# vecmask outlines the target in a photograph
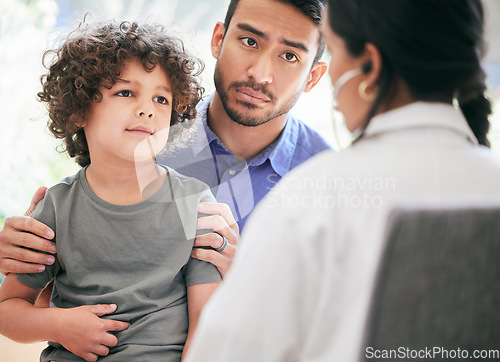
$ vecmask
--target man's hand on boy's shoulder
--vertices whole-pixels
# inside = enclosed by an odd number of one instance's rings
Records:
[[[197,229],[211,229],[215,232],[197,236],[194,243],[194,247],[191,256],[197,259],[212,263],[216,266],[224,279],[231,266],[235,255],[240,237],[238,225],[235,220],[228,205],[222,203],[206,202],[202,202],[199,206],[198,211],[210,216],[199,217],[197,225]],[[212,249],[199,248],[208,246]]]
[[[54,232],[47,226],[29,216],[33,211],[37,203],[45,196],[46,187],[41,187],[36,192],[27,211],[24,216],[15,216],[7,218],[5,222],[4,227],[0,232],[0,273],[5,275],[8,273],[36,273],[44,270],[46,265],[50,265],[55,261],[54,256],[45,254],[44,252],[54,254],[56,251],[55,243],[51,241],[54,237]]]

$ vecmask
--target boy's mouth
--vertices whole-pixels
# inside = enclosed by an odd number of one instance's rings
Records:
[[[149,136],[153,135],[154,132],[151,129],[144,126],[137,126],[135,127],[126,129],[127,132],[138,135],[143,136]]]

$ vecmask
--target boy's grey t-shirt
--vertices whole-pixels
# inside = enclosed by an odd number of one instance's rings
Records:
[[[118,304],[117,312],[103,318],[130,322],[131,326],[127,330],[116,333],[118,345],[110,350],[110,355],[98,359],[104,361],[179,361],[187,335],[188,323],[186,286],[221,281],[221,276],[214,265],[190,257],[196,231],[198,202],[215,200],[208,187],[196,179],[183,176],[170,169],[166,182],[155,195],[143,202],[133,205],[116,205],[105,202],[93,192],[86,181],[84,168],[75,175],[67,178],[47,191],[45,198],[37,206],[32,216],[55,230],[57,247],[56,262],[42,273],[32,274],[19,274],[18,279],[24,284],[37,289],[42,289],[55,277],[52,302],[56,307],[69,308],[83,305],[104,304]],[[84,361],[55,343],[51,344],[42,354],[41,360]]]

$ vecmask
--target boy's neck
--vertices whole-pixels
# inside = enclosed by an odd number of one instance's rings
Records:
[[[166,179],[167,175],[167,171],[153,162],[149,162],[144,164],[132,164],[128,167],[110,165],[109,163],[101,164],[97,161],[90,164],[86,171],[86,179],[94,193],[100,198],[107,202],[118,205],[130,205],[139,203],[149,198],[159,191]]]

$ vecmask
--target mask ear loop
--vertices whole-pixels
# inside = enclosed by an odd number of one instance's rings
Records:
[[[342,87],[350,80],[354,77],[364,72],[361,68],[357,68],[346,72],[340,76],[333,86],[332,112],[332,118],[335,119],[333,112],[333,110],[338,110],[338,102],[337,97]],[[348,145],[342,145],[340,141],[337,125],[335,121],[333,123],[333,129],[335,136],[336,141],[338,149],[344,149]]]
[[[342,87],[350,80],[356,76],[363,73],[363,72],[362,68],[357,68],[346,72],[341,76],[339,78],[335,83],[333,86],[333,107],[338,110],[338,102],[337,97]]]
[[[346,72],[340,76],[333,86],[333,98],[332,103],[333,109],[338,110],[338,102],[337,97],[341,89],[346,83],[359,74],[366,73],[366,64],[360,68],[356,68]],[[341,146],[340,140],[338,136],[338,131],[337,127],[336,122],[333,122],[334,132],[337,144],[340,149],[346,148]],[[333,112],[332,115],[333,117]]]

